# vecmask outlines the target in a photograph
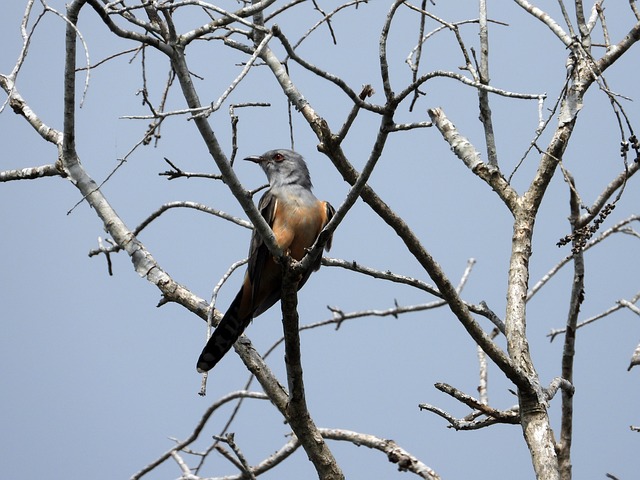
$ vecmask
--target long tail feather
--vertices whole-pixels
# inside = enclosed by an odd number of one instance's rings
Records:
[[[242,289],[232,303],[209,339],[200,356],[197,362],[197,372],[202,373],[208,371],[214,367],[230,349],[246,328],[251,320],[251,315],[247,318],[239,318],[238,313],[239,308],[242,298]]]

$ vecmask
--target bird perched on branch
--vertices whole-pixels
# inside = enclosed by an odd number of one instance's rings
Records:
[[[302,156],[291,150],[279,149],[269,151],[260,156],[251,156],[244,159],[259,164],[267,175],[270,187],[260,200],[258,208],[272,230],[278,245],[284,253],[298,261],[302,259],[335,212],[334,208],[327,202],[317,199],[312,192],[312,184],[307,166]],[[258,232],[254,230],[251,240],[247,271],[245,275],[243,285],[205,346],[197,362],[197,370],[202,373],[213,368],[232,346],[252,320],[275,304],[281,297],[282,270],[262,240]],[[302,287],[311,273],[320,267],[321,258],[320,255],[299,281],[298,288]],[[332,243],[330,237],[325,247],[328,251]]]

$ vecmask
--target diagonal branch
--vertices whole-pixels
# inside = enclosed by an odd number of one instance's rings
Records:
[[[526,0],[515,0],[516,5],[517,4],[530,14],[542,22],[564,43],[566,47],[570,46],[572,42],[571,36],[563,30],[561,26],[557,24],[555,20],[545,12],[539,8],[533,5]]]
[[[193,120],[212,157],[224,178],[227,185],[250,219],[271,253],[277,258],[282,257],[282,252],[271,229],[256,207],[250,195],[241,184],[229,162],[207,118],[197,115]],[[186,61],[184,49],[174,49],[171,55],[172,64],[180,83],[182,91],[189,108],[199,110],[202,106],[191,77]]]
[[[363,446],[380,451],[386,454],[389,461],[398,465],[399,471],[405,471],[414,473],[427,480],[439,480],[440,476],[433,470],[407,451],[396,444],[393,440],[389,440],[366,434],[340,429],[319,429],[322,436],[327,439],[350,442],[357,446]]]
[[[241,398],[268,399],[266,395],[262,393],[246,391],[236,391],[228,394],[212,404],[205,411],[200,420],[196,425],[192,433],[184,440],[180,442],[158,458],[144,467],[139,471],[132,475],[131,480],[137,480],[154,469],[168,459],[175,452],[182,450],[198,439],[199,436],[211,416],[217,410],[222,406],[235,399]]]
[[[498,169],[496,165],[482,162],[478,153],[470,142],[458,132],[455,126],[446,116],[441,108],[428,109],[428,113],[433,123],[440,132],[458,158],[475,174],[483,180],[495,191],[512,213],[517,209],[518,195]]]
[[[625,37],[618,43],[609,47],[606,52],[595,64],[596,71],[601,73],[609,67],[633,45],[640,40],[640,20],[629,31]]]

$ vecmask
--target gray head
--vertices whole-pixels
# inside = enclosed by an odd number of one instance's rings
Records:
[[[244,158],[260,165],[265,172],[272,188],[288,185],[298,185],[310,189],[312,186],[308,169],[303,157],[295,151],[286,149],[275,149],[267,152],[259,156],[251,156]]]

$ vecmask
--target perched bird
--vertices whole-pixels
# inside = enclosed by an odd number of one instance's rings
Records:
[[[273,231],[277,243],[284,252],[296,260],[301,260],[336,210],[327,202],[318,200],[312,192],[312,184],[307,166],[302,156],[291,150],[279,149],[269,151],[260,156],[251,156],[244,159],[259,164],[267,175],[270,187],[260,200],[258,208]],[[205,346],[197,362],[197,371],[202,373],[213,368],[228,351],[253,319],[274,305],[281,297],[282,267],[277,263],[258,233],[254,231],[251,240],[247,271],[245,275],[243,285]],[[298,284],[298,288],[302,287],[313,270],[319,269],[321,260],[320,255]],[[325,247],[328,251],[331,244],[331,237]]]

